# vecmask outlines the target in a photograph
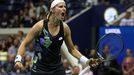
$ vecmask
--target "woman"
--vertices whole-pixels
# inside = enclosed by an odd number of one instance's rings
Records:
[[[18,69],[22,69],[23,67],[22,62],[21,64],[22,56],[24,55],[26,47],[31,41],[35,39],[36,40],[35,49],[36,49],[35,54],[33,60],[33,64],[31,74],[34,75],[40,74],[41,75],[65,75],[65,73],[62,62],[61,61],[61,57],[60,50],[63,40],[65,40],[65,42],[72,55],[77,58],[80,59],[81,63],[87,64],[86,63],[90,61],[84,56],[74,47],[71,37],[71,32],[69,26],[65,23],[63,21],[65,17],[66,11],[66,5],[64,1],[65,0],[55,0],[51,3],[50,12],[47,20],[42,20],[36,23],[31,29],[28,33],[26,37],[22,43],[21,44],[19,48],[18,53],[15,60],[15,67]],[[92,64],[90,65],[92,66],[96,66],[96,63]]]

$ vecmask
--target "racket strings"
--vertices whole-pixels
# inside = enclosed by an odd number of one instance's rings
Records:
[[[108,59],[109,60],[115,59],[122,51],[123,49],[124,44],[123,46],[123,41],[121,36],[117,34],[109,33],[111,34],[107,34],[105,35],[101,38],[100,39],[97,45],[98,47],[97,48],[99,55],[98,53],[98,57],[102,60],[100,61],[104,61],[104,58],[106,61]],[[108,54],[109,57],[107,59],[104,57],[105,56],[104,47],[107,46],[109,47],[109,52],[108,50],[109,56]]]

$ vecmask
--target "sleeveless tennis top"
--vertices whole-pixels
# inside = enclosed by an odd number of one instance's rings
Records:
[[[59,32],[56,36],[52,36],[49,31],[48,28],[48,20],[44,20],[44,26],[42,31],[39,37],[38,36],[36,40],[35,43],[36,41],[34,48],[35,46],[35,54],[33,58],[33,62],[32,62],[33,64],[32,69],[35,70],[40,69],[38,70],[47,71],[52,70],[56,68],[60,65],[62,64],[61,61],[61,56],[60,49],[64,39],[64,30],[62,20],[60,23],[60,28]]]

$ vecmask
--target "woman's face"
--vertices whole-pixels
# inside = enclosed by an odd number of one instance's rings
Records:
[[[54,14],[58,19],[63,20],[65,19],[66,13],[66,5],[63,1],[62,3],[60,3],[53,8],[52,10],[52,14]]]

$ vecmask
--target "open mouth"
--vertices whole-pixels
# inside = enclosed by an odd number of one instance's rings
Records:
[[[61,14],[61,19],[64,19],[65,17],[65,13],[63,11]]]
[[[62,12],[61,14],[64,18],[65,15],[66,14]]]

